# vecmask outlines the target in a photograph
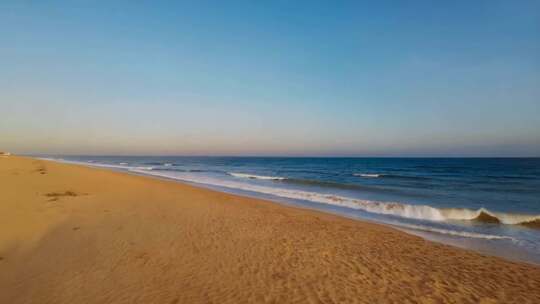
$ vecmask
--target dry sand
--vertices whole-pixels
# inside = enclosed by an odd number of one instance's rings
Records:
[[[0,158],[0,303],[310,303],[540,303],[540,267],[507,261],[427,241],[384,226],[351,220],[314,211],[299,209],[259,200],[221,193],[177,183],[97,169],[11,156]]]

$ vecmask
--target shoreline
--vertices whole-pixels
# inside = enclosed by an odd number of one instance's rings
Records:
[[[511,261],[528,263],[540,267],[540,256],[529,248],[517,248],[515,244],[518,240],[512,236],[496,235],[463,231],[457,231],[423,225],[410,224],[397,221],[390,221],[374,217],[369,211],[368,214],[372,216],[358,215],[356,209],[297,199],[291,199],[284,197],[252,191],[245,190],[186,180],[168,175],[156,174],[150,171],[139,170],[146,167],[135,167],[135,170],[127,169],[127,163],[119,163],[119,165],[104,164],[97,162],[86,163],[81,161],[59,160],[52,158],[38,158],[38,159],[60,163],[105,170],[173,182],[213,191],[276,203],[294,208],[298,208],[330,214],[349,219],[381,225],[395,229],[408,234],[421,237],[426,240],[467,250],[471,250],[478,253],[501,258]],[[533,223],[528,223],[514,224],[518,227],[521,226],[536,229],[534,223],[538,223],[538,219]],[[520,214],[525,217],[534,215]],[[494,238],[498,241],[493,242]]]
[[[359,302],[372,302],[391,291],[388,301],[483,301],[533,303],[540,300],[540,267],[530,264],[520,263],[428,241],[386,225],[349,218],[312,209],[286,205],[270,201],[222,192],[185,183],[135,174],[14,156],[0,159],[0,182],[5,186],[4,201],[0,209],[5,225],[0,234],[0,286],[7,286],[8,293],[0,295],[0,302],[23,303],[30,299],[57,303],[80,302],[103,302],[120,303],[134,301],[169,303],[226,301],[263,302],[292,302],[296,301],[333,302],[352,300]]]

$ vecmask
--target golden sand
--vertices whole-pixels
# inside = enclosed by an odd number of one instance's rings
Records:
[[[430,242],[384,226],[347,219],[315,211],[294,208],[260,200],[221,193],[173,182],[85,167],[10,156],[0,158],[0,303],[333,303],[540,303],[540,267],[505,260]]]

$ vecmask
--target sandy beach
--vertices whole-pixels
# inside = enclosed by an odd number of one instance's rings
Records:
[[[315,211],[294,208],[270,202],[212,191],[174,182],[92,168],[13,156],[0,158],[0,303],[336,303],[540,303],[540,267],[513,262],[427,241],[385,226],[357,221]]]

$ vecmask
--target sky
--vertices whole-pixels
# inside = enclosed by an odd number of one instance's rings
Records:
[[[25,154],[188,155],[360,156],[540,156],[540,1],[185,1],[7,1],[0,1],[0,149]]]

